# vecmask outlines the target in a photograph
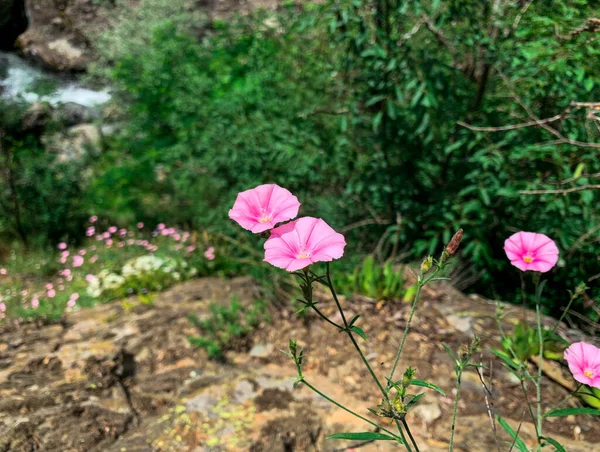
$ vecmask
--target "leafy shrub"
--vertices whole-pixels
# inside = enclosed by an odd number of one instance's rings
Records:
[[[224,306],[211,302],[209,306],[210,315],[206,319],[200,320],[195,314],[190,314],[189,318],[192,323],[200,332],[200,336],[189,337],[190,344],[206,350],[209,358],[216,359],[223,359],[225,351],[232,349],[249,333],[268,318],[266,301],[257,300],[249,307],[243,307],[237,296],[233,295],[230,305]]]

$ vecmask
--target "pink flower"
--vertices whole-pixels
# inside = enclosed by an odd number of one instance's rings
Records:
[[[138,222],[137,224],[137,228],[140,229],[142,229],[144,227],[144,223],[142,222]]]
[[[84,262],[84,258],[81,256],[78,255],[73,257],[73,267],[80,267]]]
[[[76,301],[72,299],[69,299],[67,303],[67,307],[70,307],[71,308],[75,306],[76,305]]]
[[[36,298],[35,298],[31,300],[31,306],[33,309],[37,309],[39,305],[39,300]]]
[[[105,245],[108,247],[112,246],[113,242],[113,240],[112,239],[108,239],[105,241]]]
[[[119,230],[119,234],[121,237],[125,237],[127,234],[127,230],[125,229],[121,229]]]
[[[85,249],[81,249],[79,252],[79,255],[83,256],[87,254],[87,251]]]
[[[45,287],[48,291],[49,290],[53,288],[53,284],[49,283],[45,285]]]
[[[94,235],[95,233],[95,228],[93,227],[89,227],[86,231],[86,236],[90,237]]]
[[[108,232],[112,234],[115,234],[113,233],[117,232],[117,228],[116,226],[112,226],[108,228]]]
[[[65,269],[60,272],[60,274],[63,276],[69,276],[71,274],[71,270],[69,269]]]
[[[565,350],[564,358],[568,363],[569,368],[576,381],[600,389],[600,349],[590,344],[583,342],[579,342],[573,344]]]
[[[204,253],[205,258],[209,260],[210,261],[214,260],[215,257],[214,252],[214,247],[209,247]]]
[[[0,270],[0,274],[3,275],[7,275],[7,269],[5,268],[1,268]]]
[[[94,264],[98,259],[98,255],[95,255],[90,258],[90,263]]]
[[[6,310],[6,305],[4,303],[0,303],[0,312],[5,312]]]
[[[62,242],[58,244],[58,249],[61,250],[65,250],[67,248],[67,244],[64,242]]]
[[[56,294],[56,293],[54,289],[50,289],[49,291],[48,289],[47,296],[50,298],[54,298]]]
[[[523,271],[533,270],[532,271],[546,272],[553,268],[558,260],[559,251],[554,241],[545,235],[531,232],[518,232],[509,237],[505,242],[504,250],[511,264]]]
[[[70,299],[74,300],[78,300],[80,296],[78,293],[73,293],[70,298]]]
[[[191,245],[187,247],[186,250],[189,253],[191,253],[197,248],[193,245]]]
[[[125,243],[121,241],[119,242],[118,243],[118,247],[121,248],[125,246]]]
[[[278,223],[289,220],[297,216],[300,204],[297,198],[286,189],[274,184],[265,184],[249,190],[239,193],[233,207],[229,212],[229,217],[238,223],[241,227],[254,233],[259,233],[273,228]]]
[[[160,230],[166,229],[165,228],[165,224],[163,223],[161,223],[157,225],[157,229]]]
[[[265,255],[265,261],[275,266],[291,272],[304,268],[313,263],[321,261],[328,262],[340,258],[343,254],[346,243],[343,235],[335,231],[321,219],[310,217],[304,217],[271,230],[271,237],[264,243]]]
[[[61,256],[66,258],[67,257],[71,254],[70,253],[69,251],[63,251],[61,254]]]
[[[111,233],[107,231],[102,234],[102,237],[105,239],[109,239],[111,237]]]
[[[89,218],[89,222],[91,223],[95,223],[98,219],[98,217],[96,216],[92,216]]]
[[[94,280],[95,280],[95,276],[91,274],[89,274],[85,276],[85,280],[88,282],[90,282]]]

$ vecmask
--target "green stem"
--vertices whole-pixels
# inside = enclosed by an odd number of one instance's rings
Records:
[[[456,423],[457,413],[460,393],[462,376],[462,370],[460,366],[457,371],[457,390],[454,402],[452,421],[451,428],[451,435],[449,445],[449,452],[453,452],[453,445]]]
[[[332,321],[327,317],[311,302],[310,306],[321,318],[339,330],[344,330],[344,328]]]
[[[301,382],[305,384],[308,388],[329,402],[369,424],[389,434],[399,441],[403,441],[398,435],[370,420],[353,411],[327,396],[327,395],[323,393],[306,381],[307,380],[302,379]]]
[[[413,436],[405,419],[403,419],[402,422],[405,429],[414,447],[416,452],[420,452],[420,451],[416,442]]]
[[[421,280],[422,276],[419,277],[418,286],[412,305],[407,324],[404,330],[400,345],[395,358],[390,374],[387,386],[388,390],[392,387],[390,382],[393,382],[394,375],[402,353],[410,328],[411,323],[419,300],[422,289],[426,284],[432,280],[439,270],[439,266],[431,275],[430,277],[425,280]]]
[[[550,334],[551,335],[554,333],[561,323],[567,314],[572,304],[578,297],[575,293],[571,297],[569,302],[558,321],[551,331]]]
[[[565,398],[555,405],[550,409],[546,412],[550,412],[553,411],[563,404],[569,400],[578,393],[579,389],[584,385],[580,383],[577,387],[574,392],[571,393]]]
[[[544,345],[541,312],[541,295],[539,291],[540,274],[538,273],[535,281],[536,289],[536,314],[538,333],[539,347],[539,351],[538,374],[536,384],[537,421],[538,444],[541,444],[541,439],[543,435],[542,424],[543,419],[541,403],[541,385],[543,365],[543,359]]]
[[[530,415],[536,431],[536,436],[538,437],[540,436],[537,427],[536,422],[536,418],[533,412],[533,409],[526,389],[524,380],[522,376],[521,377],[520,381],[521,385],[521,386],[525,399],[528,409]]]
[[[343,321],[344,325],[344,330],[349,337],[364,364],[382,393],[385,400],[388,400],[387,392],[386,391],[377,377],[368,361],[364,355],[359,345],[356,341],[350,329],[344,313],[334,288],[331,280],[330,273],[330,267],[328,262],[327,265],[327,270],[326,274],[327,278],[328,286],[332,295],[334,299]]]

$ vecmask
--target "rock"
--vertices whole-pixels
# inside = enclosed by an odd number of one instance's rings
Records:
[[[241,380],[236,384],[233,395],[233,399],[235,403],[242,404],[251,399],[255,397],[257,394],[252,383],[247,380]]]
[[[101,112],[96,109],[83,106],[74,102],[66,102],[56,107],[53,113],[53,119],[68,127],[74,126],[95,121],[101,119]]]
[[[27,29],[28,25],[28,21],[26,13],[24,0],[0,0],[0,50],[10,50],[14,48],[15,42],[19,35]]]
[[[432,424],[436,420],[441,417],[442,413],[439,404],[436,402],[429,404],[420,404],[413,408],[412,411],[415,414],[428,425]]]
[[[209,394],[201,394],[185,402],[185,407],[187,411],[194,412],[198,412],[206,415],[206,414],[210,413],[211,408],[215,406],[218,402],[217,398]]]
[[[273,353],[275,347],[271,344],[260,344],[260,343],[253,346],[250,352],[250,356],[256,358],[265,358],[269,356]]]
[[[58,154],[57,159],[60,162],[67,162],[73,160],[78,160],[90,151],[97,152],[100,150],[101,136],[98,127],[92,124],[82,124],[68,129],[65,134],[57,134],[44,139],[45,143],[49,148],[54,150]]]
[[[465,333],[471,330],[472,318],[466,316],[462,317],[453,314],[446,317],[447,321],[452,327],[461,332]]]

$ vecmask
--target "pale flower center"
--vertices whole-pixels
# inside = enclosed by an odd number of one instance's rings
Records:
[[[529,263],[533,262],[534,258],[530,255],[528,254],[523,257],[524,262]]]
[[[310,258],[310,252],[303,248],[298,252],[297,259],[305,259]]]
[[[266,223],[271,221],[272,219],[272,217],[271,216],[267,214],[266,209],[262,208],[264,209],[261,209],[261,215],[258,220],[260,224],[261,223]]]
[[[584,375],[589,378],[593,378],[594,376],[593,372],[589,369],[584,371]]]

